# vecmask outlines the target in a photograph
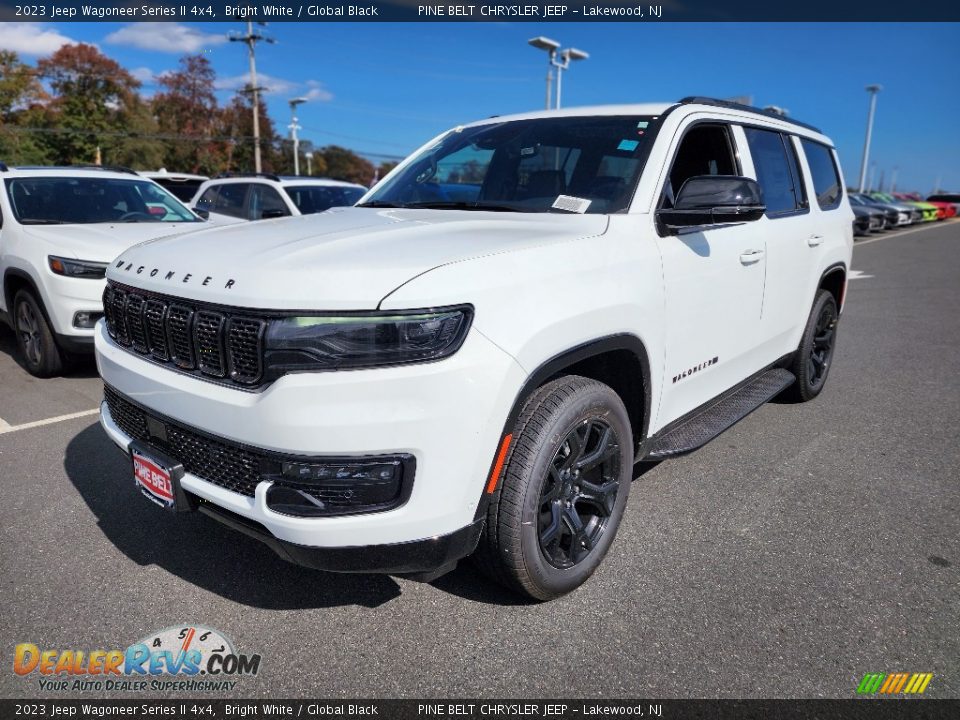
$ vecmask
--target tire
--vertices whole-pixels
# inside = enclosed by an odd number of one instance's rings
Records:
[[[564,595],[583,584],[599,566],[613,541],[628,499],[633,466],[633,438],[628,414],[618,395],[603,383],[577,376],[566,376],[540,387],[526,402],[514,429],[510,454],[498,489],[492,498],[474,560],[487,575],[507,587],[534,600],[545,601]]]
[[[18,346],[26,368],[34,376],[44,378],[53,376],[63,372],[65,359],[64,355],[57,345],[44,312],[33,294],[27,290],[19,290],[14,298],[12,319]]]
[[[836,330],[838,319],[838,312],[835,299],[829,291],[821,289],[817,293],[802,339],[789,368],[798,379],[785,393],[786,398],[795,402],[807,402],[817,397],[825,385],[830,368],[836,342]]]

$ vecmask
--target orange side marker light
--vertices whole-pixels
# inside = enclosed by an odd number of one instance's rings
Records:
[[[491,494],[495,492],[502,472],[504,463],[512,440],[512,434],[507,434],[503,439],[500,446],[493,469],[490,476],[486,489],[486,494]]]

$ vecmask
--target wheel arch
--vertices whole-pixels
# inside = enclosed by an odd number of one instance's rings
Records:
[[[3,296],[7,313],[12,319],[13,311],[13,301],[16,294],[19,290],[24,289],[30,290],[40,305],[41,310],[46,314],[46,309],[44,299],[39,289],[38,285],[30,274],[25,271],[18,268],[8,268],[5,273],[3,279]]]
[[[631,422],[634,443],[637,449],[648,434],[652,394],[649,355],[641,338],[631,334],[616,334],[592,340],[558,354],[542,363],[530,374],[518,392],[504,425],[496,455],[492,460],[488,473],[489,480],[486,491],[482,493],[475,518],[484,517],[492,489],[498,487],[492,476],[500,474],[509,460],[511,448],[506,440],[528,398],[543,384],[563,375],[578,375],[596,380],[610,386],[623,402]]]
[[[824,289],[830,292],[833,296],[838,308],[838,313],[842,311],[846,293],[847,271],[846,265],[842,262],[829,266],[822,274],[817,289]]]

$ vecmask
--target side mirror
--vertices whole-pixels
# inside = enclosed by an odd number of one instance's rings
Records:
[[[755,221],[762,217],[766,210],[761,189],[755,180],[738,176],[694,176],[685,181],[677,195],[673,208],[665,208],[658,211],[657,218],[666,228],[675,228]]]
[[[210,212],[208,210],[202,209],[198,207],[192,207],[191,210],[197,215],[201,218],[205,220],[209,219]]]

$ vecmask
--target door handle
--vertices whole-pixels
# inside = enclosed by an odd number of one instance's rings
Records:
[[[817,235],[811,235],[807,240],[808,246],[813,247],[819,246],[824,240],[823,236]]]
[[[754,250],[747,250],[740,254],[740,260],[742,264],[747,265],[755,263],[761,260],[765,253],[763,250],[752,249]]]

